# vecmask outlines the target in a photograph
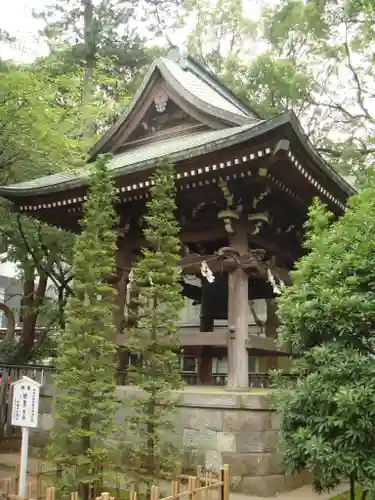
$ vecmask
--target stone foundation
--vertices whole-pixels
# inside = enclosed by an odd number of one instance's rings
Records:
[[[229,464],[232,486],[232,491],[267,497],[302,486],[308,482],[308,475],[289,476],[284,474],[281,455],[277,450],[278,432],[280,425],[279,417],[269,408],[267,391],[253,390],[246,392],[235,392],[220,388],[190,386],[178,394],[178,402],[179,410],[176,416],[176,437],[184,450],[184,461],[187,468],[192,469],[198,465],[204,465],[206,469],[218,472],[223,464]],[[45,386],[41,391],[39,428],[33,432],[34,442],[43,442],[48,431],[52,428],[50,386]],[[117,390],[119,399],[136,397],[137,389],[119,386]],[[127,410],[121,409],[117,418],[119,423],[125,419]]]

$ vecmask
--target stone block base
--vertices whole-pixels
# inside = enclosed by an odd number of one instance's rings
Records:
[[[278,441],[280,425],[280,417],[270,408],[268,391],[247,390],[241,391],[232,391],[227,389],[210,387],[187,387],[175,394],[179,411],[175,413],[176,441],[183,451],[183,463],[186,470],[193,474],[199,464],[206,470],[218,474],[222,465],[229,464],[232,490],[262,497],[271,497],[283,492],[297,488],[309,482],[308,474],[286,476],[282,462],[282,456],[278,449]],[[48,386],[44,386],[42,392],[42,401],[39,417],[39,427],[31,433],[31,443],[42,445],[52,428],[52,417],[50,413],[52,393]],[[140,391],[133,387],[117,387],[117,395],[119,399],[135,399]],[[119,425],[125,420],[128,410],[121,409],[115,418]]]

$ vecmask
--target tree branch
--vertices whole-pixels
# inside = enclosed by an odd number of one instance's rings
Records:
[[[310,103],[310,104],[321,107],[325,107],[334,110],[339,111],[345,115],[351,120],[355,120],[359,119],[366,118],[366,116],[362,114],[354,114],[350,112],[346,109],[340,104],[334,103],[322,103],[318,102],[311,98],[309,99]]]
[[[38,270],[39,274],[45,273],[48,277],[58,289],[63,287],[67,288],[67,292],[71,294],[72,290],[68,284],[73,278],[72,276],[64,279],[62,282],[56,276],[52,268],[51,257],[47,247],[43,244],[40,245],[47,259],[47,266],[43,266],[30,246],[27,240],[27,238],[23,230],[21,222],[21,217],[22,216],[18,215],[17,220],[18,228],[22,239],[25,245],[27,251],[30,255],[34,262],[34,263]],[[39,240],[41,244],[40,234],[39,231]]]
[[[4,340],[5,341],[11,341],[14,339],[15,327],[15,319],[13,311],[4,303],[0,302],[0,310],[3,311],[7,319],[7,327],[6,334]]]
[[[375,124],[375,119],[369,112],[364,103],[363,91],[359,77],[353,65],[348,41],[348,23],[346,23],[346,30],[345,37],[344,48],[347,58],[347,64],[356,85],[357,97],[357,102],[363,112],[365,117],[373,124]]]
[[[335,158],[337,158],[341,157],[342,153],[342,152],[325,147],[316,147],[316,150],[321,153],[325,153],[330,155]],[[375,154],[375,149],[356,149],[357,152],[363,155]]]

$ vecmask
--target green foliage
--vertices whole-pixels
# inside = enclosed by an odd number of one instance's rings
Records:
[[[374,4],[353,0],[348,2],[283,0],[275,2],[265,2],[261,13],[257,15],[255,9],[249,12],[248,4],[242,0],[220,0],[214,4],[205,0],[186,0],[185,25],[194,26],[189,35],[189,51],[265,119],[288,109],[292,109],[301,121],[309,138],[318,151],[330,161],[331,165],[345,175],[354,174],[360,178],[363,170],[369,167],[374,161],[373,131],[374,117],[371,104],[374,84],[373,57],[375,36]]]
[[[313,475],[314,486],[318,491],[329,490],[344,480],[350,480],[352,495],[357,482],[368,499],[375,497],[374,410],[375,386],[372,381],[374,376],[375,321],[374,276],[375,257],[373,245],[375,197],[373,176],[368,176],[368,186],[350,200],[349,206],[342,217],[337,221],[317,199],[310,209],[305,246],[308,252],[297,264],[292,274],[293,285],[285,289],[279,301],[279,314],[281,321],[280,344],[287,346],[300,357],[293,361],[291,378],[279,373],[276,378],[275,405],[282,418],[282,429],[284,460],[289,472],[310,469]]]
[[[8,63],[6,70],[0,73],[1,104],[0,109],[0,184],[10,184],[21,181],[27,181],[39,176],[74,167],[81,162],[83,157],[80,143],[72,137],[76,121],[72,115],[66,115],[65,110],[55,105],[57,98],[57,90],[53,83],[45,72],[24,68],[20,68]],[[59,314],[55,316],[58,320],[62,317],[66,290],[69,277],[69,266],[72,236],[34,220],[15,214],[5,200],[0,201],[0,238],[1,252],[7,252],[7,259],[18,264],[23,284],[23,295],[25,299],[24,325],[19,347],[14,352],[13,362],[21,363],[28,360],[35,345],[35,327],[37,319],[42,309],[50,305],[45,298],[47,279],[51,279],[58,293],[62,299],[58,306]]]
[[[373,139],[373,130],[374,118],[371,105],[374,84],[373,55],[375,36],[374,25],[374,3],[351,0],[346,2],[318,1],[281,0],[264,12],[264,34],[275,55],[281,56],[286,54],[297,61],[299,65],[307,63],[312,72],[315,85],[303,112],[308,111],[307,118],[308,128],[312,130],[313,141],[317,144],[322,153],[328,156],[333,165],[345,173],[350,172],[361,176],[361,171],[372,164],[374,156]],[[335,128],[335,136],[330,132],[329,125]],[[340,132],[339,140],[336,132]]]
[[[350,500],[350,491],[347,491],[347,492],[336,495],[330,498],[329,500]],[[355,499],[353,500],[365,500],[363,496],[363,490],[360,488],[356,488],[355,491]]]
[[[268,118],[277,114],[292,108],[296,111],[305,105],[308,101],[315,84],[313,76],[308,67],[304,67],[293,58],[283,57],[275,58],[270,50],[256,57],[248,67],[244,73],[246,93],[246,98],[263,118]]]
[[[114,190],[105,166],[107,159],[105,156],[98,159],[93,168],[90,192],[84,208],[84,217],[82,221],[82,233],[76,237],[74,246],[73,267],[74,271],[73,294],[68,301],[67,309],[66,328],[62,335],[57,362],[57,374],[55,380],[55,397],[53,407],[54,427],[51,439],[50,457],[56,465],[64,468],[60,486],[66,491],[73,491],[80,485],[82,499],[88,499],[88,484],[98,480],[110,465],[108,457],[108,439],[114,434],[115,394],[115,360],[116,348],[113,343],[114,327],[114,289],[108,282],[108,278],[115,270],[116,235],[113,229],[115,223],[114,200]],[[103,472],[98,468],[101,463],[105,466]]]
[[[76,130],[77,134],[92,142],[104,132],[103,128],[113,123],[117,117],[121,108],[128,103],[137,83],[138,72],[151,62],[155,50],[145,46],[145,41],[134,23],[136,6],[133,1],[113,0],[102,0],[98,2],[78,0],[55,0],[55,2],[44,7],[43,11],[34,14],[45,22],[43,33],[52,52],[37,65],[44,66],[57,78],[58,82],[70,80],[73,84],[69,86],[73,93],[63,90],[62,99],[77,102],[81,115],[81,127]],[[87,137],[87,129],[91,129]]]
[[[375,427],[375,364],[373,358],[356,350],[332,343],[315,347],[307,352],[303,357],[293,363],[292,375],[287,382],[279,373],[275,395],[275,405],[282,418],[281,431],[284,460],[288,472],[294,472],[306,469],[311,470],[314,489],[319,492],[329,490],[350,478],[368,492],[368,499],[375,499],[375,449],[374,445]]]
[[[56,96],[56,88],[45,73],[22,69],[14,67],[5,72],[0,72],[0,87],[1,91],[0,106],[0,159],[1,183],[5,184],[23,181],[65,169],[76,165],[79,159],[74,155],[79,153],[79,144],[70,138],[75,123],[65,119],[63,110],[53,106]]]
[[[180,257],[179,227],[175,217],[175,192],[174,168],[165,160],[159,166],[153,175],[153,184],[151,188],[151,199],[147,202],[146,228],[144,232],[148,247],[142,250],[142,256],[134,267],[133,310],[134,327],[127,330],[128,347],[131,352],[139,353],[139,363],[134,366],[129,375],[130,381],[141,389],[141,393],[131,402],[132,412],[127,421],[127,439],[125,445],[125,453],[128,461],[136,469],[139,465],[147,471],[139,479],[149,484],[159,480],[162,474],[177,469],[179,462],[179,455],[175,440],[173,417],[175,398],[171,392],[181,387],[178,358],[179,345],[176,333],[176,324],[184,303],[180,283],[180,269],[177,264]]]
[[[311,207],[307,238],[305,245],[310,252],[300,260],[292,274],[293,286],[287,288],[280,299],[279,310],[282,325],[279,337],[281,343],[290,346],[294,352],[299,353],[323,342],[337,341],[373,354],[374,351],[375,313],[375,297],[373,290],[375,279],[375,256],[373,248],[373,234],[375,234],[375,223],[373,215],[375,208],[374,183],[370,181],[369,185],[358,195],[352,198],[348,208],[340,220],[332,224],[332,216],[317,202]]]
[[[4,364],[11,363],[11,362],[16,352],[17,348],[17,342],[14,340],[3,340],[0,344],[0,363],[6,363]]]

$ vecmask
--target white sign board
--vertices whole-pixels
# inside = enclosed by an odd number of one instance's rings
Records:
[[[41,384],[25,376],[21,379],[13,384],[12,413],[11,425],[18,426],[33,428],[37,427],[38,419],[39,397],[40,388]]]

